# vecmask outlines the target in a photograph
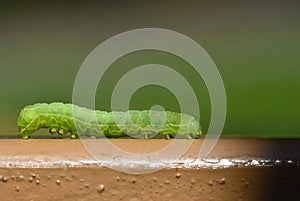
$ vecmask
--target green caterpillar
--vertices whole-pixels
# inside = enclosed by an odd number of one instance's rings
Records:
[[[23,139],[28,139],[32,133],[41,128],[49,128],[50,133],[57,133],[63,135],[71,133],[70,138],[78,138],[80,133],[81,136],[100,137],[104,136],[116,138],[130,135],[130,136],[141,135],[145,138],[158,134],[164,135],[166,139],[169,139],[177,134],[183,135],[190,139],[191,135],[198,138],[201,135],[202,131],[200,126],[193,116],[185,114],[168,111],[161,111],[145,110],[141,111],[135,110],[130,110],[126,112],[108,112],[88,109],[71,104],[67,104],[56,102],[48,104],[46,103],[38,103],[24,107],[21,111],[17,122],[20,134]]]

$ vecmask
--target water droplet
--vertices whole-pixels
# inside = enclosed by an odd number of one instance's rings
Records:
[[[176,178],[180,178],[181,176],[180,172],[179,174],[178,172],[176,175]]]
[[[71,178],[67,177],[64,179],[69,182],[73,181],[72,180]]]
[[[59,185],[61,184],[61,181],[60,180],[56,180],[56,184]]]
[[[225,178],[223,178],[218,182],[222,185],[225,184]]]
[[[112,196],[116,196],[118,193],[118,191],[114,190],[110,190],[110,192]]]
[[[190,179],[191,184],[193,184],[193,186],[196,182],[197,181],[193,178]]]
[[[101,184],[97,186],[97,192],[102,193],[105,189],[105,188],[104,184]]]
[[[255,160],[252,160],[250,164],[251,165],[256,166],[260,164],[259,161]]]
[[[23,181],[24,180],[24,176],[22,175],[20,175],[16,177],[18,179],[16,180]]]
[[[207,163],[215,164],[220,162],[221,161],[217,158],[204,158],[201,160]]]
[[[219,163],[220,166],[231,166],[235,164],[231,161],[227,159],[221,159]]]
[[[2,176],[2,182],[7,182],[8,181],[8,177],[4,176]]]
[[[20,191],[20,189],[19,185],[16,185],[15,187],[15,191],[18,192]]]

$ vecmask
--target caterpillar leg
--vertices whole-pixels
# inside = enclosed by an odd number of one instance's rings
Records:
[[[144,136],[145,139],[148,139],[149,135],[146,133]]]
[[[69,132],[63,129],[58,129],[57,127],[53,127],[49,129],[49,133],[51,134],[55,134],[58,133],[60,135],[64,135]],[[71,133],[70,137],[71,139],[75,139],[79,138],[78,134],[76,133]]]
[[[166,136],[164,137],[168,140],[172,139],[170,138],[173,137],[173,133],[169,130],[164,130],[160,131],[160,134],[164,136]]]
[[[64,135],[69,131],[67,131],[61,128],[57,131],[59,133],[57,134]]]
[[[52,134],[56,134],[58,132],[58,128],[54,127],[53,127],[49,129],[49,133]]]
[[[61,135],[64,135],[68,133],[69,131],[62,128],[58,129],[57,133]],[[76,133],[72,133],[72,131],[70,137],[71,139],[75,139],[79,138],[79,135]]]
[[[156,134],[157,136],[157,133],[149,129],[142,128],[144,129],[140,129],[139,133],[143,136],[144,136],[145,139],[148,139],[154,137]]]
[[[182,133],[182,136],[184,136],[188,138],[190,141],[192,139],[191,134],[192,133]]]
[[[59,129],[55,127],[53,127],[49,129],[49,133],[54,134],[58,133],[60,135],[64,135],[69,132],[61,128]],[[75,139],[79,138],[78,134],[76,133],[72,133],[72,131],[70,137],[71,139]]]
[[[73,139],[78,139],[79,138],[78,134],[74,133],[75,134],[71,134],[70,138]]]

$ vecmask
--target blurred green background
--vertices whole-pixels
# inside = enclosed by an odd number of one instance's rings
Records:
[[[20,109],[26,105],[38,102],[49,102],[56,101],[71,102],[73,85],[77,73],[86,56],[103,41],[117,34],[136,28],[154,27],[170,29],[186,35],[199,43],[209,54],[216,64],[223,79],[227,95],[227,117],[222,136],[247,137],[276,137],[287,138],[300,137],[299,121],[300,117],[300,67],[300,19],[299,4],[294,1],[261,1],[249,3],[243,3],[239,1],[224,2],[198,1],[151,1],[141,3],[137,1],[85,2],[74,1],[59,3],[33,1],[20,2],[12,1],[8,3],[0,2],[0,92],[0,135],[17,136],[18,132],[16,122]],[[113,63],[99,84],[96,99],[96,107],[105,110],[110,110],[110,98],[114,85],[127,71],[137,66],[150,63],[157,63],[171,67],[179,72],[190,82],[198,96],[201,113],[201,123],[206,131],[210,121],[210,101],[208,92],[202,80],[185,61],[173,55],[156,51],[142,51],[129,54]],[[137,91],[131,99],[130,108],[135,109],[148,109],[153,105],[159,104],[170,110],[179,110],[177,100],[168,90],[155,86],[147,86]]]

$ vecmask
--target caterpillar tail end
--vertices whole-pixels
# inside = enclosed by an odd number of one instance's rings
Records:
[[[195,138],[200,139],[202,134],[202,130],[200,129],[196,135]]]

